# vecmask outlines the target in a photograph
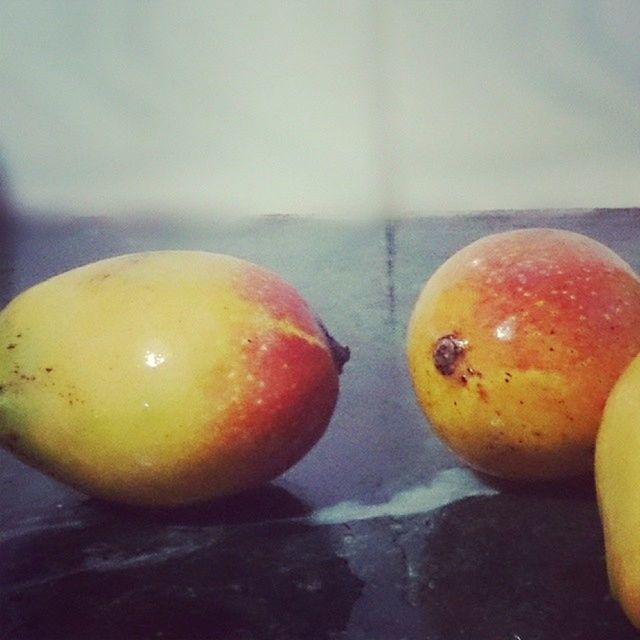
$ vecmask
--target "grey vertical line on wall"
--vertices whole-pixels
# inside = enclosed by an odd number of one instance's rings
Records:
[[[386,272],[386,281],[387,289],[386,293],[387,301],[387,320],[390,325],[395,325],[396,319],[396,277],[395,273],[396,247],[396,237],[398,220],[386,220],[385,227]]]
[[[384,243],[385,249],[387,320],[391,325],[395,325],[396,297],[395,274],[396,240],[396,227],[397,203],[394,185],[393,151],[390,116],[391,110],[391,94],[388,50],[389,42],[389,17],[386,13],[385,0],[374,0],[369,4],[371,21],[371,56],[372,116],[377,189],[378,215],[384,222]]]

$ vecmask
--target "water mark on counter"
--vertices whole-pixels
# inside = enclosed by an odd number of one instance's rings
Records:
[[[430,484],[418,486],[398,492],[388,502],[377,504],[365,504],[355,501],[344,501],[332,506],[319,509],[309,516],[309,520],[316,524],[333,524],[384,517],[409,516],[433,510],[471,496],[486,495],[495,495],[498,491],[482,482],[471,470],[463,468],[453,468],[440,471]]]

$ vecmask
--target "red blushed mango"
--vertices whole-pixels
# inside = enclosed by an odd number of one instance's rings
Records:
[[[304,456],[326,430],[338,397],[338,375],[349,353],[331,338],[295,289],[275,274],[256,265],[229,256],[191,251],[165,251],[122,256],[80,267],[46,281],[21,294],[0,313],[0,347],[4,355],[0,362],[0,442],[24,461],[89,494],[116,501],[145,505],[173,505],[191,503],[234,493],[270,481]]]
[[[249,342],[244,350],[246,369],[239,397],[229,405],[224,420],[228,427],[223,434],[211,428],[211,437],[193,461],[206,469],[212,458],[217,458],[227,467],[232,460],[234,466],[222,474],[231,484],[228,493],[234,493],[237,487],[255,486],[279,475],[288,469],[308,452],[324,432],[333,412],[338,394],[338,377],[330,354],[323,343],[310,342],[301,336],[283,334],[277,331],[270,331]]]
[[[448,259],[428,280],[415,305],[408,328],[407,349],[409,369],[419,403],[438,436],[469,465],[488,474],[515,479],[547,479],[580,475],[592,469],[594,442],[605,402],[615,381],[640,348],[640,279],[620,257],[603,245],[580,234],[556,229],[527,229],[491,235],[474,242]]]

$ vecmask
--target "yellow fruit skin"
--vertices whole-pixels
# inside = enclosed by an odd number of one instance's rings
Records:
[[[615,385],[607,401],[596,443],[595,476],[598,501],[604,534],[607,568],[612,593],[619,602],[633,624],[640,629],[640,356],[637,356]]]
[[[595,438],[604,402],[613,383],[640,348],[640,281],[626,263],[603,245],[581,235],[553,229],[530,229],[491,235],[473,243],[452,256],[429,278],[415,305],[407,331],[407,355],[409,371],[420,406],[439,437],[469,465],[490,475],[515,479],[550,479],[580,475],[592,470]],[[433,357],[439,346],[447,347],[447,338],[459,346],[450,371],[442,372],[448,362]]]
[[[322,435],[332,415],[338,392],[338,377],[324,333],[309,308],[292,287],[265,269],[230,256],[190,251],[165,251],[121,256],[74,269],[31,288],[12,301],[0,315],[0,442],[28,463],[88,493],[111,500],[144,505],[177,505],[234,493],[272,479],[301,458]]]

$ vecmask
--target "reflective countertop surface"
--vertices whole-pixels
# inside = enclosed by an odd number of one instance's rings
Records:
[[[625,639],[638,637],[608,593],[601,531],[591,477],[578,482],[522,486],[490,480],[467,469],[435,438],[416,404],[405,364],[404,339],[409,313],[425,280],[450,254],[482,235],[520,227],[549,226],[579,231],[603,242],[639,270],[640,210],[600,210],[473,214],[451,218],[420,217],[374,222],[341,223],[275,216],[232,222],[16,216],[2,222],[0,303],[42,279],[81,264],[117,254],[154,249],[201,249],[232,254],[270,267],[293,284],[353,356],[342,374],[340,399],[327,433],[303,460],[271,484],[239,496],[192,507],[169,510],[145,510],[109,504],[81,495],[0,452],[0,635],[4,640],[61,638],[214,639],[475,640]]]

